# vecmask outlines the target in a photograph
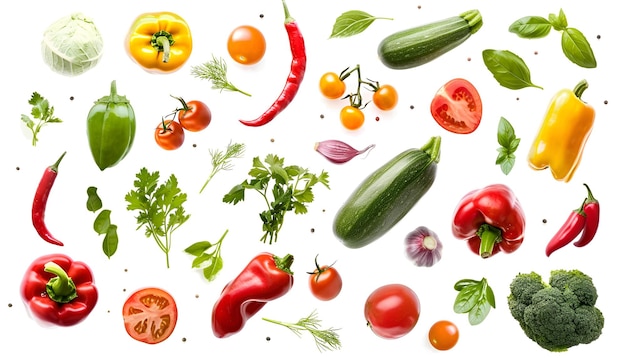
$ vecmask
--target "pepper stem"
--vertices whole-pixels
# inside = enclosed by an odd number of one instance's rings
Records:
[[[578,99],[582,100],[581,97],[584,91],[589,87],[588,82],[584,79],[577,84],[573,90],[573,92]]]
[[[285,19],[285,23],[291,23],[295,21],[295,19],[291,17],[290,13],[286,4],[285,0],[282,0],[283,7],[284,11]]]
[[[63,153],[56,162],[49,167],[50,169],[51,170],[56,173],[57,171],[58,173],[58,168],[60,164],[61,160],[62,160],[66,153],[67,152],[63,152]]]
[[[158,52],[163,52],[163,62],[166,63],[169,61],[170,53],[170,48],[175,42],[173,37],[168,31],[161,30],[152,35],[151,44]]]
[[[593,196],[592,192],[587,184],[583,183],[587,190],[587,198],[585,202],[586,203],[594,203],[599,201]]]
[[[59,303],[67,303],[78,297],[77,296],[76,287],[72,279],[67,274],[63,268],[54,262],[46,262],[44,266],[44,271],[55,275],[57,276],[51,278],[46,285],[46,291],[50,299]]]
[[[287,255],[281,258],[277,256],[274,256],[274,261],[276,265],[276,267],[285,272],[289,274],[293,274],[293,272],[290,268],[294,260],[294,258],[292,254],[287,254]]]
[[[482,258],[487,258],[491,256],[496,243],[502,241],[502,231],[494,226],[488,224],[484,224],[478,229],[477,234],[481,240],[479,249],[479,253]]]
[[[441,137],[439,136],[434,136],[423,146],[419,149],[421,150],[428,154],[433,162],[438,163],[440,158],[440,151]]]

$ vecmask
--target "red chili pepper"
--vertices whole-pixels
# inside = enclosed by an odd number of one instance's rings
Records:
[[[294,282],[293,273],[290,269],[294,257],[288,253],[283,259],[269,253],[261,253],[252,259],[239,275],[232,281],[225,286],[219,298],[214,305],[212,313],[212,326],[214,335],[219,338],[224,338],[239,332],[244,326],[247,320],[254,315],[268,302],[276,299],[286,294],[292,287]]]
[[[584,184],[586,188],[588,193],[583,209],[586,216],[585,226],[582,232],[581,237],[578,241],[574,242],[573,246],[580,247],[585,246],[591,242],[597,232],[599,226],[600,214],[600,207],[599,202],[593,195],[588,185]]]
[[[43,323],[54,324],[61,326],[72,326],[82,321],[90,314],[97,302],[98,294],[90,268],[82,262],[74,261],[64,254],[49,254],[36,259],[28,268],[21,283],[21,295],[30,313],[38,320]]]
[[[64,152],[58,160],[52,165],[46,168],[38,186],[33,202],[32,209],[32,220],[34,227],[42,239],[52,244],[63,246],[63,243],[55,238],[49,231],[45,223],[45,213],[48,197],[58,173],[58,167],[66,152]]]
[[[484,258],[492,256],[501,251],[510,253],[518,249],[523,242],[525,225],[525,215],[518,200],[510,188],[501,184],[494,184],[481,189],[472,191],[462,198],[455,211],[452,226],[453,235],[460,239],[467,240],[468,245],[473,252]]]
[[[546,255],[549,257],[552,253],[573,241],[581,232],[584,229],[586,220],[586,215],[584,211],[585,200],[580,208],[573,210],[565,222],[549,242],[546,248]]]
[[[292,56],[291,69],[283,90],[273,104],[260,116],[253,120],[240,120],[244,125],[257,127],[267,124],[272,120],[291,103],[297,92],[304,77],[306,66],[306,54],[304,40],[296,22],[290,15],[285,1],[283,0],[283,5],[285,16],[285,20],[284,24],[288,35]]]

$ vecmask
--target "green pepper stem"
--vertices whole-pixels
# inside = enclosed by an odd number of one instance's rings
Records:
[[[57,171],[58,173],[58,168],[62,159],[63,159],[66,153],[67,152],[63,152],[63,153],[55,163],[48,168],[56,173]]]
[[[151,44],[158,52],[163,52],[163,62],[166,63],[169,61],[170,53],[170,49],[172,45],[173,45],[175,41],[172,35],[169,32],[161,30],[163,31],[159,31],[152,35]]]
[[[282,0],[283,7],[285,19],[285,23],[291,23],[295,21],[291,16],[286,3],[285,0]]]
[[[589,87],[588,82],[584,79],[577,84],[573,90],[573,91],[575,95],[578,99],[582,100],[581,97],[584,91]]]
[[[68,303],[77,297],[76,287],[72,279],[68,276],[66,271],[60,266],[53,261],[45,263],[44,267],[44,271],[56,275],[56,276],[50,279],[46,285],[46,291],[50,299],[59,303]]]
[[[441,137],[439,136],[434,136],[423,146],[419,149],[421,150],[428,154],[431,158],[433,162],[438,163],[440,158],[440,151]]]
[[[482,258],[487,258],[491,256],[496,243],[502,242],[502,232],[500,229],[488,224],[484,224],[478,229],[477,234],[481,240],[479,249],[479,253]]]
[[[585,183],[582,184],[586,187],[588,195],[585,203],[594,203],[599,201],[593,196],[592,191],[591,191],[589,186]]]
[[[274,256],[274,261],[276,265],[276,267],[285,272],[289,274],[293,274],[292,270],[290,268],[294,260],[294,258],[292,254],[287,254],[287,255],[281,258],[276,256]]]

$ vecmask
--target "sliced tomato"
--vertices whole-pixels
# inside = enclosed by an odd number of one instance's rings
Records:
[[[172,333],[176,325],[178,315],[176,303],[171,295],[167,292],[159,288],[150,287],[138,290],[129,297],[124,304],[123,309],[123,315],[125,328],[128,334],[135,340],[149,344],[154,344],[159,343],[167,339]]]
[[[467,80],[461,78],[457,78],[448,82],[439,89],[435,95],[431,103],[431,114],[438,124],[445,129],[453,133],[464,134],[469,134],[476,130],[480,123],[482,118],[482,102],[479,94],[476,88]]]

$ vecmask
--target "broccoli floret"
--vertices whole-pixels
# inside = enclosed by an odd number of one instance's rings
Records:
[[[556,270],[551,273],[549,284],[543,282],[540,275],[534,272],[517,274],[510,286],[511,292],[508,298],[508,303],[511,314],[516,319],[527,336],[545,349],[551,351],[565,351],[569,348],[581,344],[588,344],[600,337],[604,323],[604,318],[601,311],[595,307],[597,292],[590,277],[577,270]]]

